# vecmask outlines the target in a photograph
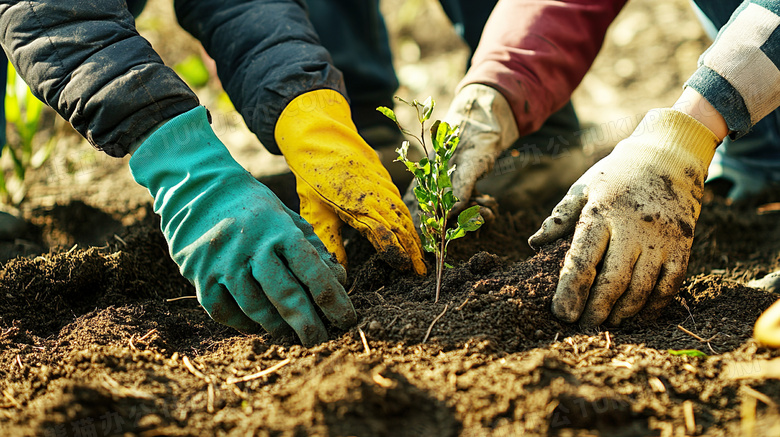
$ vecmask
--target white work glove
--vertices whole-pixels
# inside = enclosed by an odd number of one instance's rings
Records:
[[[444,120],[451,125],[459,125],[460,141],[454,154],[450,161],[450,167],[456,166],[456,170],[452,175],[453,194],[459,199],[449,216],[455,216],[468,206],[478,179],[492,170],[495,161],[501,153],[510,147],[519,137],[516,121],[509,103],[496,89],[480,84],[468,84],[457,93]],[[419,220],[417,201],[413,191],[415,184],[413,183],[406,192],[404,200],[414,219]]]
[[[534,248],[552,242],[574,230],[572,245],[566,256],[552,305],[554,315],[567,322],[579,321],[582,326],[596,326],[606,322],[615,325],[639,312],[643,307],[649,312],[657,311],[667,305],[677,293],[685,277],[696,221],[700,213],[703,185],[708,167],[719,140],[709,129],[692,117],[672,109],[657,109],[649,112],[631,136],[618,143],[613,152],[590,168],[572,187],[535,234],[528,241]]]

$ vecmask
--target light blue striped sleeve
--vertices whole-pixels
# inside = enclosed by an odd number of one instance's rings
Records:
[[[780,0],[745,0],[735,11],[726,25],[721,28],[715,41],[699,58],[698,69],[684,85],[693,88],[708,100],[725,119],[730,131],[730,136],[735,139],[744,135],[761,119],[780,106],[780,29]]]

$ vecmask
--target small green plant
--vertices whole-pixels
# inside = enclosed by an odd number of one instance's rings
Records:
[[[41,149],[34,150],[33,139],[39,130],[44,109],[44,104],[33,95],[29,88],[9,63],[7,83],[0,86],[6,86],[6,95],[4,103],[6,121],[15,128],[19,140],[0,145],[0,151],[9,154],[13,165],[13,175],[22,186],[28,169],[39,167],[48,160],[55,144],[54,137],[50,138]],[[0,168],[0,201],[15,203],[20,203],[24,195],[24,191],[11,192],[7,184],[11,180]]]
[[[435,120],[430,128],[431,154],[425,142],[426,122],[431,119],[435,104],[430,96],[422,104],[416,100],[409,102],[396,97],[400,101],[415,109],[421,128],[419,136],[401,126],[394,111],[386,107],[380,107],[376,109],[395,122],[401,131],[417,140],[427,155],[418,162],[408,159],[409,141],[404,141],[397,151],[399,155],[398,161],[403,162],[414,176],[416,183],[414,193],[420,208],[420,225],[423,247],[428,252],[434,253],[436,260],[436,288],[435,303],[439,298],[444,267],[452,268],[445,261],[448,246],[451,241],[465,236],[467,232],[478,230],[485,221],[479,213],[479,206],[473,206],[461,212],[457,218],[457,227],[448,229],[447,222],[448,215],[458,200],[452,191],[451,174],[456,170],[454,166],[450,168],[449,163],[459,143],[458,126],[451,126],[446,121]]]

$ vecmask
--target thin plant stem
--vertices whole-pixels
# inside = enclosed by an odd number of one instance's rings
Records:
[[[422,146],[426,157],[428,157],[429,156],[425,142],[425,122],[421,123],[421,137],[419,137],[423,140],[421,141],[420,142]]]
[[[437,260],[436,271],[437,277],[436,286],[435,303],[437,303],[440,295],[442,278],[444,267],[444,263],[445,259],[444,255],[446,250],[446,227],[442,232],[440,236],[440,247],[439,252],[437,255]]]
[[[441,188],[437,194],[439,198],[439,212],[441,217],[443,217],[443,224],[440,233],[439,250],[437,254],[436,265],[436,273],[437,277],[436,286],[435,303],[437,303],[440,295],[441,287],[441,283],[444,267],[447,243],[446,235],[447,225],[447,220],[446,211],[444,211],[444,202]]]
[[[422,146],[425,151],[426,149],[426,153],[427,155],[427,151],[424,140],[424,137],[422,137],[422,139],[412,134],[407,131],[407,135],[409,135],[417,141]]]

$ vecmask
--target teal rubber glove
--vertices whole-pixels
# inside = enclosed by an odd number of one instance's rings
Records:
[[[356,323],[356,313],[342,285],[347,277],[343,267],[331,256],[308,223],[288,208],[266,187],[257,181],[234,160],[210,127],[206,108],[198,107],[165,123],[142,142],[130,159],[130,170],[135,180],[149,190],[154,199],[154,210],[162,217],[161,226],[173,259],[180,267],[181,273],[196,287],[198,300],[214,320],[243,331],[254,332],[259,325],[273,335],[282,335],[292,327],[304,345],[309,346],[328,340],[327,332],[315,309],[316,304],[333,324],[345,330]]]

